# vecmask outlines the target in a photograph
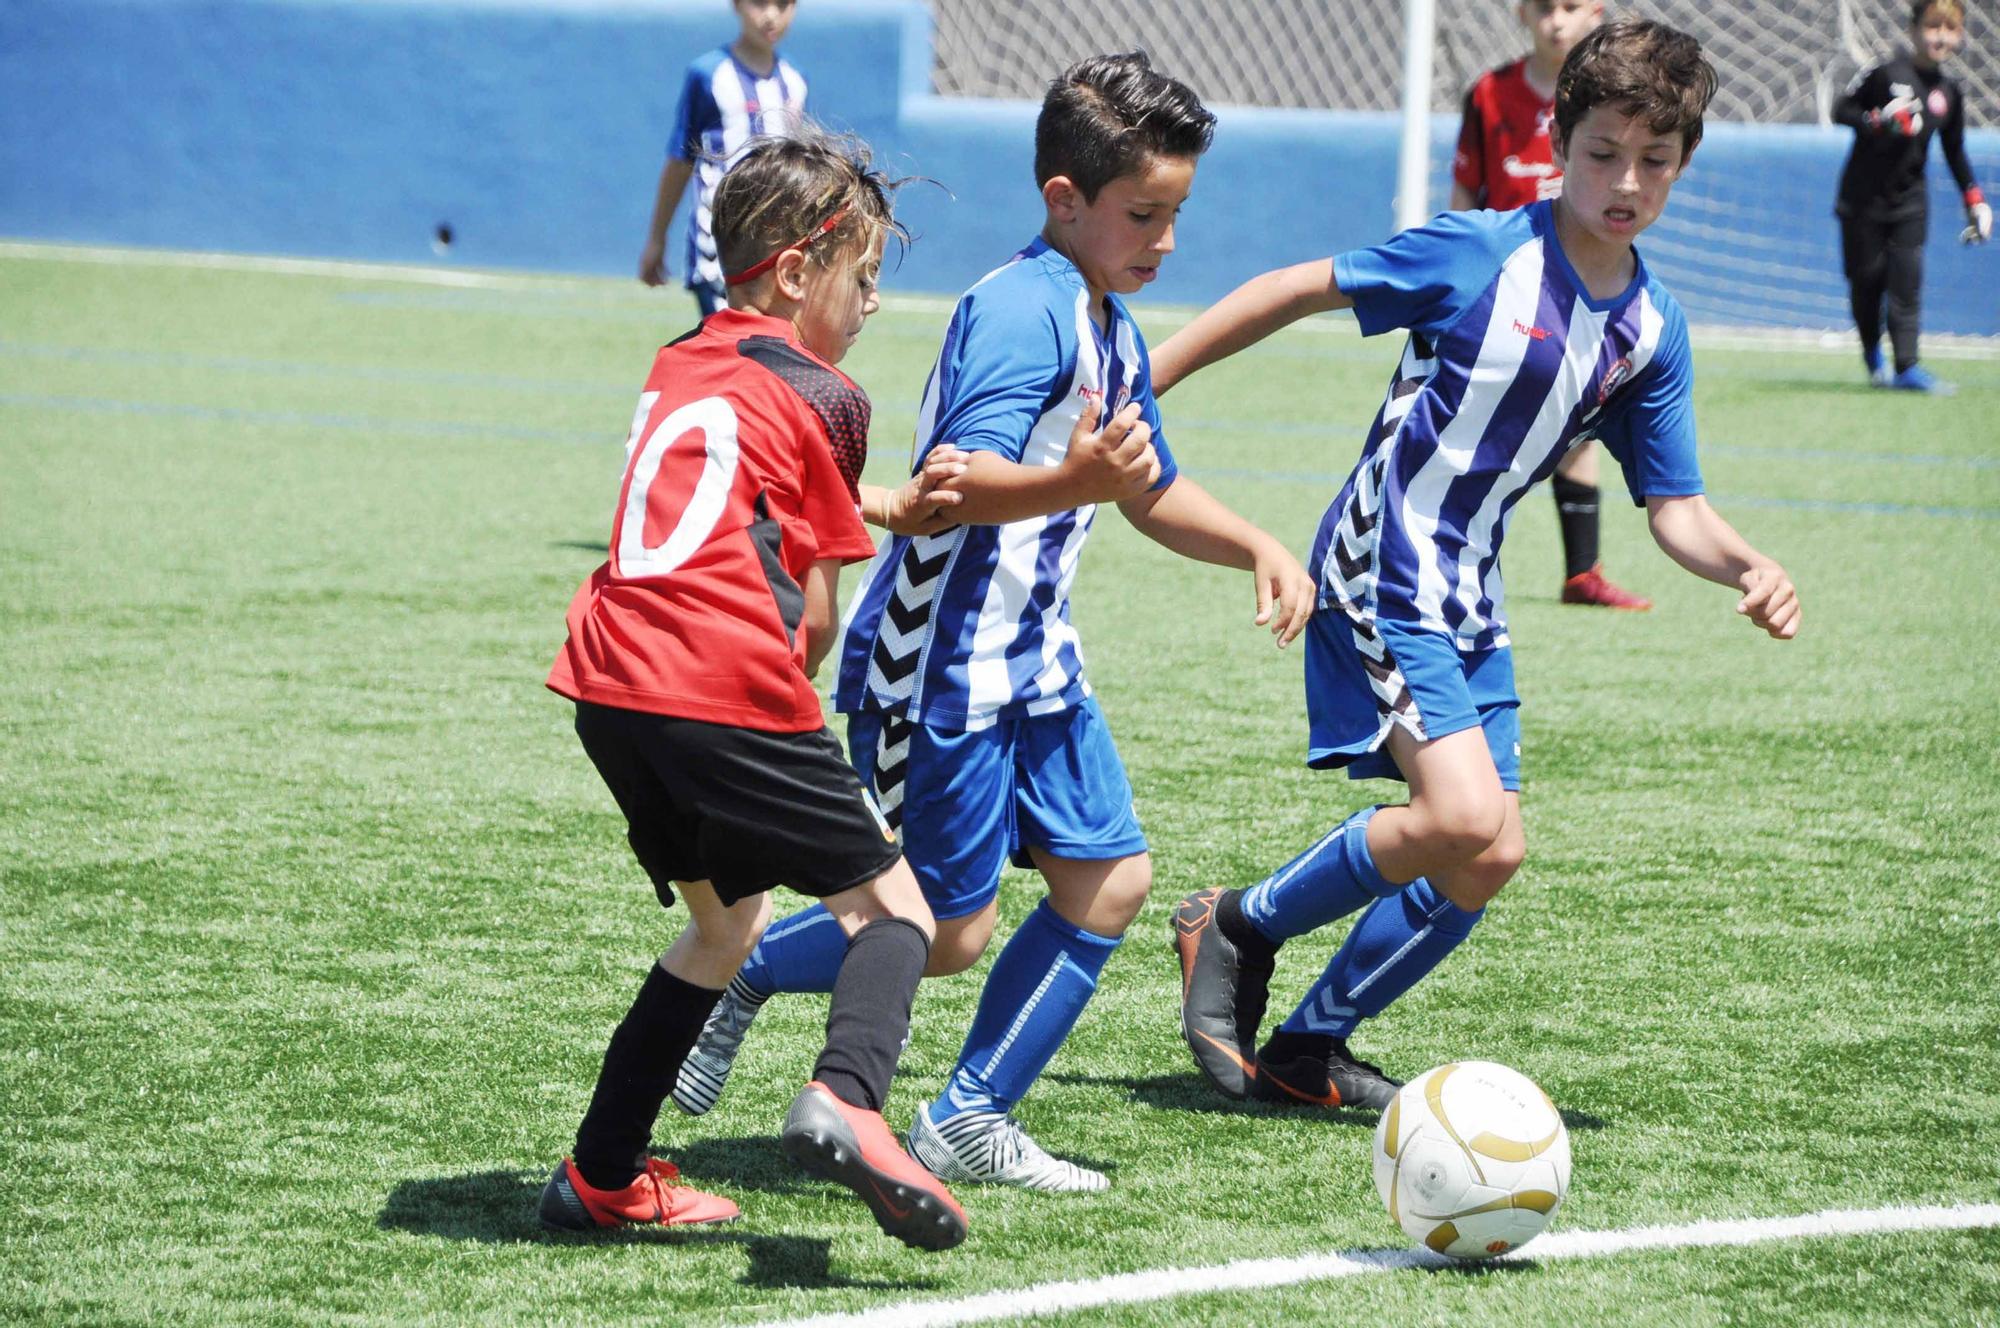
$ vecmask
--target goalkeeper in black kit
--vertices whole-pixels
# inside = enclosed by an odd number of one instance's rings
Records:
[[[1955,389],[1920,365],[1918,348],[1923,252],[1929,221],[1924,167],[1933,133],[1941,140],[1943,154],[1963,197],[1967,223],[1960,237],[1965,244],[1985,243],[1992,233],[1992,215],[1964,153],[1962,92],[1941,70],[1963,43],[1965,16],[1962,0],[1915,0],[1911,9],[1911,48],[1862,74],[1835,105],[1833,119],[1856,130],[1856,139],[1841,178],[1836,209],[1842,231],[1844,269],[1849,284],[1853,314],[1871,381],[1879,386],[1947,396]],[[1884,363],[1880,346],[1885,298],[1894,369]]]

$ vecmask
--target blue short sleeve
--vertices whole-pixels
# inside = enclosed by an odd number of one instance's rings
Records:
[[[947,441],[967,451],[990,451],[1013,463],[1022,460],[1030,434],[1070,376],[1075,348],[1066,346],[1049,308],[1038,303],[1004,298],[982,298],[983,292],[975,291],[962,298],[947,330],[932,389],[938,410],[925,448]]]
[[[719,122],[719,111],[715,104],[710,85],[710,61],[703,59],[691,63],[684,76],[676,107],[674,123],[668,141],[667,151],[670,158],[691,162],[698,160],[702,152],[702,136],[706,130]]]
[[[1625,408],[1606,421],[1596,435],[1620,464],[1635,505],[1648,498],[1697,495],[1705,491],[1696,453],[1696,431],[1692,401],[1692,361],[1685,320],[1677,304],[1667,304],[1659,346],[1634,388],[1636,396]]]
[[[1434,336],[1446,329],[1485,291],[1500,267],[1507,249],[1532,235],[1520,213],[1445,212],[1424,225],[1401,232],[1381,246],[1344,252],[1334,258],[1335,284],[1351,301],[1364,336],[1403,328]]]

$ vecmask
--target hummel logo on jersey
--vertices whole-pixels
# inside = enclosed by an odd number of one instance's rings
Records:
[[[1513,330],[1517,333],[1527,336],[1537,341],[1545,340],[1550,334],[1548,330],[1539,327],[1529,326],[1516,319],[1513,323]]]

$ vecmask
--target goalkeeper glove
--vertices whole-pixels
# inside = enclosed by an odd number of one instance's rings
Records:
[[[1893,99],[1877,110],[1869,111],[1866,118],[1870,127],[1880,132],[1889,133],[1904,137],[1913,137],[1922,132],[1924,122],[1920,102],[1913,95]]]
[[[1967,245],[1982,244],[1991,238],[1993,227],[1993,214],[1991,206],[1985,202],[1981,190],[1976,186],[1965,191],[1964,198],[1966,215],[1968,223],[1960,237],[1961,243]]]

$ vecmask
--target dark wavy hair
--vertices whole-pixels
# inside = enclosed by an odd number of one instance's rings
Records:
[[[904,182],[875,169],[867,145],[856,137],[833,134],[807,121],[786,136],[755,139],[718,183],[711,211],[721,270],[732,275],[812,236],[802,250],[818,266],[885,231],[906,245],[910,235],[893,216],[893,196]],[[842,217],[830,233],[814,237],[815,229],[837,214]]]
[[[1581,40],[1568,55],[1558,76],[1554,112],[1555,125],[1565,153],[1575,126],[1593,108],[1605,104],[1628,116],[1641,119],[1656,133],[1679,133],[1683,146],[1683,163],[1702,139],[1704,114],[1717,89],[1717,77],[1695,38],[1667,25],[1647,20],[1625,19],[1600,26]]]
[[[1093,56],[1074,63],[1049,85],[1037,120],[1034,169],[1038,186],[1059,175],[1069,178],[1089,202],[1112,180],[1144,169],[1152,157],[1198,158],[1212,143],[1215,118],[1187,85],[1155,71],[1143,51]]]

